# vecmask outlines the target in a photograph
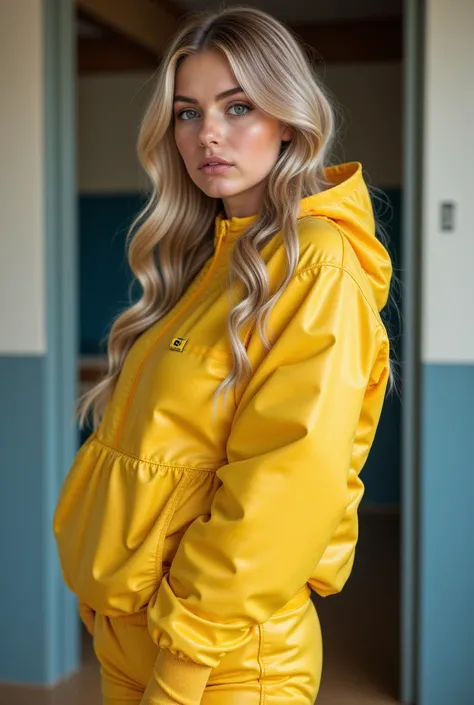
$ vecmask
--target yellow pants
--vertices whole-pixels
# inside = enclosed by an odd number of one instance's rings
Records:
[[[322,646],[320,626],[315,608],[309,597],[309,589],[305,588],[269,620],[255,629],[251,639],[245,646],[226,655],[219,666],[212,672],[202,699],[201,705],[313,705],[319,688],[322,666]],[[157,648],[150,638],[146,624],[134,622],[132,615],[130,619],[111,618],[96,614],[94,629],[94,649],[101,666],[103,705],[139,705],[146,686],[152,675],[153,667],[157,654]]]

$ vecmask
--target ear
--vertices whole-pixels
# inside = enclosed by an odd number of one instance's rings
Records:
[[[282,142],[288,142],[292,140],[293,134],[292,128],[284,124],[281,138]]]

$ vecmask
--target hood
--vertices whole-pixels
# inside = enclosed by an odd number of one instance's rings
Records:
[[[392,274],[392,265],[388,251],[375,235],[375,220],[370,195],[362,173],[362,164],[355,162],[329,167],[325,171],[326,180],[333,185],[324,191],[307,197],[301,200],[300,216],[313,215],[326,218],[334,222],[350,243],[373,289],[379,311],[387,304]]]
[[[299,219],[309,215],[323,217],[334,222],[350,243],[372,287],[379,311],[387,304],[392,273],[392,266],[389,254],[383,244],[376,238],[374,214],[369,192],[362,173],[362,166],[358,161],[325,168],[325,178],[332,185],[324,191],[306,197],[301,200]],[[216,219],[215,230],[215,242],[226,222],[232,238],[238,236],[257,216],[225,218],[220,214]]]

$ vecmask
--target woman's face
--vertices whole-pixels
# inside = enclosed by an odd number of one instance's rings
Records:
[[[202,53],[186,57],[177,69],[175,83],[175,141],[191,179],[209,197],[222,199],[227,217],[242,217],[257,214],[260,208],[267,178],[278,157],[282,141],[291,140],[291,129],[254,106],[240,87],[224,55],[220,51],[210,50]],[[203,166],[203,160],[213,161],[217,156],[229,164],[216,166]]]

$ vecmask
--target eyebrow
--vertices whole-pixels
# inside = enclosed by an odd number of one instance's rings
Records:
[[[235,94],[244,92],[240,86],[222,92],[215,96],[216,100],[221,100]],[[194,104],[198,104],[198,101],[196,99],[185,96],[179,95],[174,96],[174,102],[184,102]]]

